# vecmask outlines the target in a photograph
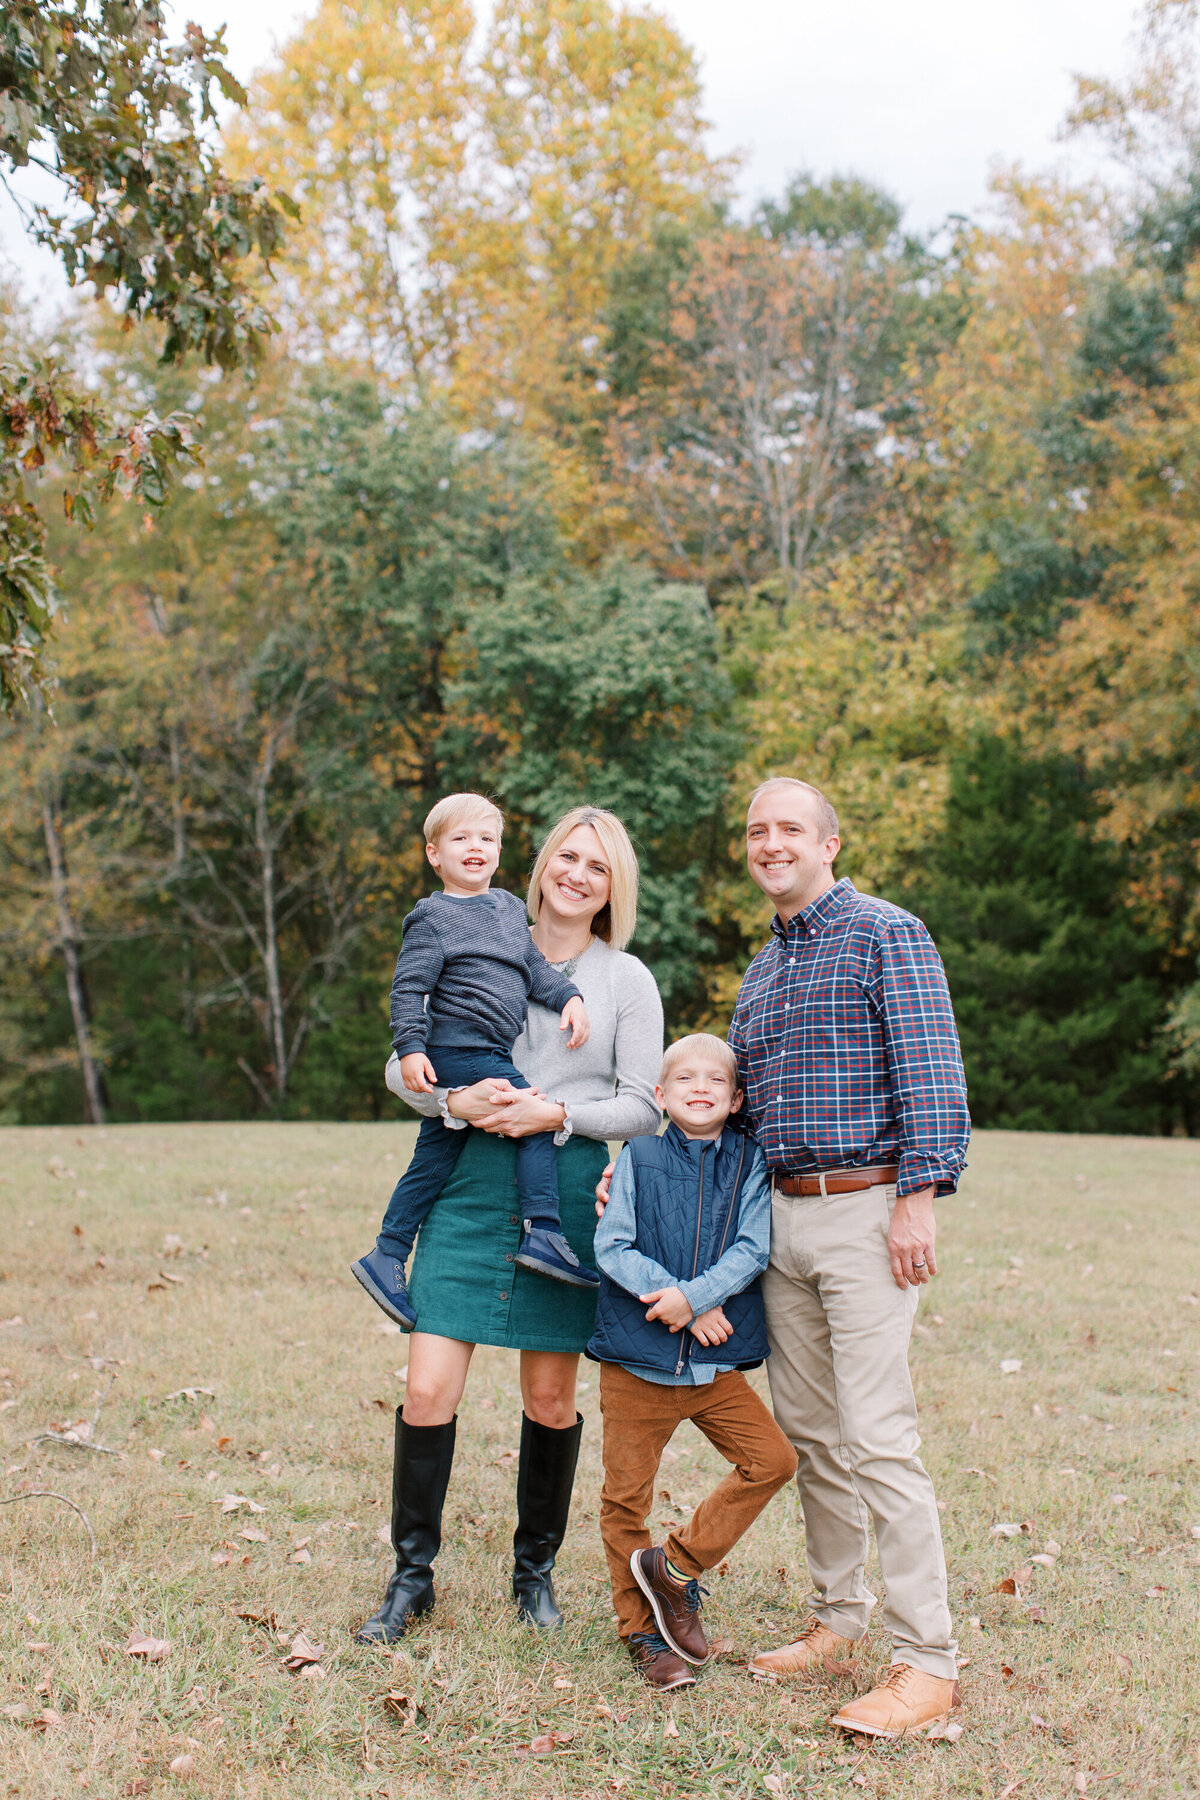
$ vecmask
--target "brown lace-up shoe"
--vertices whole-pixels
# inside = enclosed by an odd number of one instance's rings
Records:
[[[690,1664],[700,1667],[708,1661],[709,1649],[700,1620],[701,1596],[705,1591],[694,1578],[682,1584],[671,1577],[664,1552],[656,1546],[633,1552],[630,1559],[631,1571],[652,1609],[660,1632],[672,1650]]]
[[[924,1733],[933,1725],[945,1723],[951,1711],[960,1704],[960,1692],[957,1680],[936,1677],[901,1662],[892,1665],[883,1683],[865,1695],[849,1703],[833,1716],[831,1723],[846,1731],[891,1739]]]
[[[695,1678],[688,1667],[656,1632],[633,1633],[628,1641],[629,1652],[637,1670],[647,1684],[658,1690],[667,1690],[695,1685]]]
[[[756,1653],[748,1665],[749,1673],[761,1679],[776,1680],[825,1668],[828,1662],[842,1661],[857,1653],[860,1646],[856,1641],[840,1636],[814,1616],[810,1616],[796,1641],[775,1650]]]

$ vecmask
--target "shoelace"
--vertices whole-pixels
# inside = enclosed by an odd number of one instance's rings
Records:
[[[693,1578],[689,1580],[683,1590],[683,1595],[686,1608],[689,1612],[697,1612],[701,1609],[702,1601],[702,1596],[707,1597],[709,1590],[705,1589],[699,1584],[698,1580]]]
[[[647,1632],[631,1634],[630,1643],[639,1647],[650,1657],[654,1657],[662,1653],[674,1654],[665,1640],[656,1630]]]
[[[910,1665],[902,1663],[892,1664],[885,1680],[881,1685],[898,1693],[908,1684],[914,1673]]]

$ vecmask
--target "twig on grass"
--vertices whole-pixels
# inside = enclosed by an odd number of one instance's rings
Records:
[[[81,1507],[68,1497],[54,1491],[46,1490],[31,1490],[25,1493],[0,1498],[0,1506],[18,1503],[35,1498],[52,1498],[66,1505],[81,1518],[89,1537],[92,1555],[96,1555],[98,1547],[96,1538],[88,1517]]]
[[[117,1377],[115,1373],[110,1378],[108,1386],[104,1391],[90,1421],[84,1421],[80,1425],[62,1430],[52,1428],[39,1433],[30,1442],[35,1443],[46,1441],[63,1446],[83,1449],[102,1454],[123,1455],[123,1451],[91,1441],[101,1413]]]

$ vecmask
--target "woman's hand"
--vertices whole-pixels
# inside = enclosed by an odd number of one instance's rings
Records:
[[[668,1325],[672,1333],[676,1333],[689,1325],[693,1317],[692,1308],[679,1287],[673,1286],[662,1290],[657,1290],[638,1296],[643,1303],[650,1303],[646,1315],[648,1321],[660,1320]]]
[[[478,1126],[484,1120],[495,1115],[497,1104],[505,1094],[518,1092],[507,1079],[498,1077],[486,1079],[467,1087],[453,1090],[449,1095],[446,1103],[448,1112],[454,1117]]]
[[[615,1162],[610,1161],[606,1166],[595,1189],[597,1218],[602,1218],[610,1196],[610,1187],[611,1179],[615,1169]]]
[[[490,1133],[514,1138],[547,1131],[558,1132],[565,1124],[565,1108],[562,1103],[549,1100],[536,1089],[519,1089],[510,1087],[495,1095],[495,1102],[489,1112],[472,1120],[479,1128]]]

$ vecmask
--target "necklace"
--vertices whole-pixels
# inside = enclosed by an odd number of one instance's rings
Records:
[[[568,979],[573,976],[580,961],[592,945],[594,939],[590,934],[582,950],[564,962],[555,962],[550,965]]]

